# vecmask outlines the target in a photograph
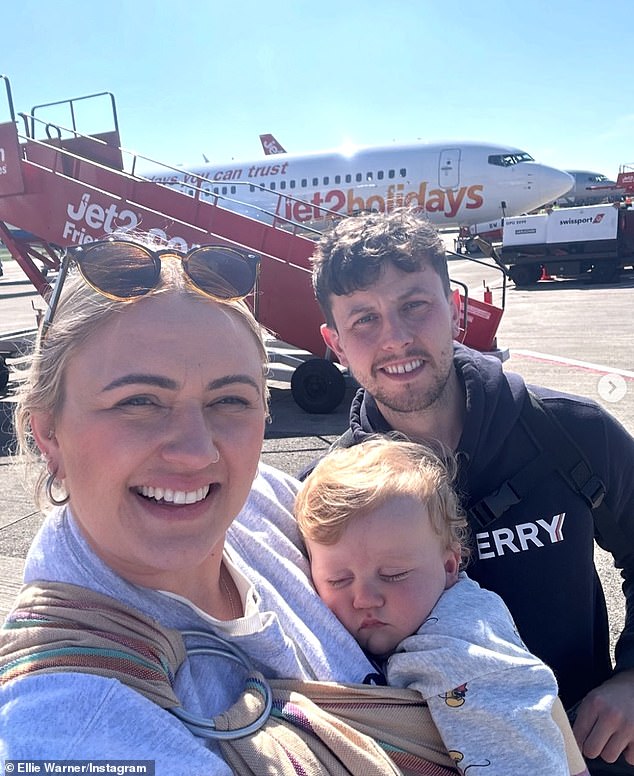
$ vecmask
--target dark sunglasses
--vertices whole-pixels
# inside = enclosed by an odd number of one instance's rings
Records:
[[[119,239],[110,239],[91,243],[67,251],[63,259],[55,286],[52,293],[42,327],[42,338],[50,326],[56,311],[64,281],[72,264],[76,265],[86,283],[99,293],[112,300],[127,301],[144,296],[159,285],[161,270],[161,256],[168,256],[181,261],[183,270],[189,283],[205,296],[221,301],[234,301],[244,298],[254,290],[259,268],[259,257],[222,245],[205,245],[193,248],[183,255],[172,249],[153,250],[137,243]]]

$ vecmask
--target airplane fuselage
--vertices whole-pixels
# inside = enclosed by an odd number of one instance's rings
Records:
[[[192,196],[198,186],[210,197],[217,197],[221,206],[261,218],[263,210],[294,222],[310,224],[324,219],[330,214],[344,214],[368,210],[388,211],[404,206],[417,208],[440,227],[464,225],[527,212],[559,196],[572,186],[572,178],[562,171],[536,163],[527,153],[515,148],[474,143],[420,144],[406,146],[398,145],[360,150],[350,155],[340,153],[288,154],[242,162],[232,161],[222,165],[207,165],[189,168],[168,168],[144,174],[152,181],[175,187]]]
[[[568,170],[574,180],[572,188],[562,196],[556,200],[556,204],[563,207],[591,205],[617,201],[626,193],[624,189],[619,187],[616,181],[609,179],[605,174],[589,171]]]

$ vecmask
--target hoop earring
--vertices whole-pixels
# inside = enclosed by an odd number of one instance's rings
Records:
[[[211,464],[216,464],[219,462],[220,458],[220,454],[219,450],[216,450],[216,457],[211,462]]]
[[[53,506],[62,506],[66,504],[70,499],[70,494],[68,493],[61,499],[56,499],[53,492],[53,486],[56,481],[56,477],[55,473],[49,473],[45,486],[46,494],[48,499]]]

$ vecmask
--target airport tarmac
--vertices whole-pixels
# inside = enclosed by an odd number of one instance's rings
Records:
[[[522,374],[528,382],[591,397],[607,408],[630,432],[634,433],[634,332],[634,277],[624,278],[620,284],[597,285],[565,280],[542,282],[532,289],[515,289],[512,284],[507,287],[504,312],[498,331],[498,347],[509,354],[504,368]],[[351,385],[338,411],[328,415],[308,415],[293,402],[288,383],[276,382],[271,385],[271,422],[267,427],[262,459],[290,473],[295,473],[325,450],[333,439],[345,429],[349,402],[354,392]],[[8,393],[0,402],[0,476],[2,482],[2,508],[0,512],[0,616],[4,614],[9,596],[17,589],[22,560],[42,517],[33,506],[31,496],[23,487],[20,466],[6,453],[10,434],[7,424],[14,398],[14,383],[10,383]],[[33,328],[36,319],[31,303],[44,307],[19,267],[12,260],[4,263],[6,277],[0,278],[0,342],[9,334]],[[502,274],[497,270],[457,257],[450,261],[450,276],[468,285],[472,297],[482,300],[485,286],[492,291],[494,304],[502,307]],[[623,614],[620,580],[608,556],[597,548],[597,565],[606,589],[613,639],[621,631]]]

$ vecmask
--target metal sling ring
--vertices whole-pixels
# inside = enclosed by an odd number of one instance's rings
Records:
[[[183,637],[192,636],[212,642],[214,646],[206,646],[186,648],[187,655],[210,655],[222,657],[233,661],[241,665],[248,672],[247,681],[252,678],[262,692],[264,699],[264,707],[262,713],[251,723],[236,729],[223,731],[217,730],[213,718],[208,718],[197,714],[193,714],[180,707],[175,707],[168,710],[177,718],[194,734],[210,739],[223,740],[230,740],[244,737],[253,733],[261,728],[269,717],[273,701],[271,689],[268,683],[260,673],[255,670],[248,656],[237,647],[214,634],[195,630],[181,632]]]

